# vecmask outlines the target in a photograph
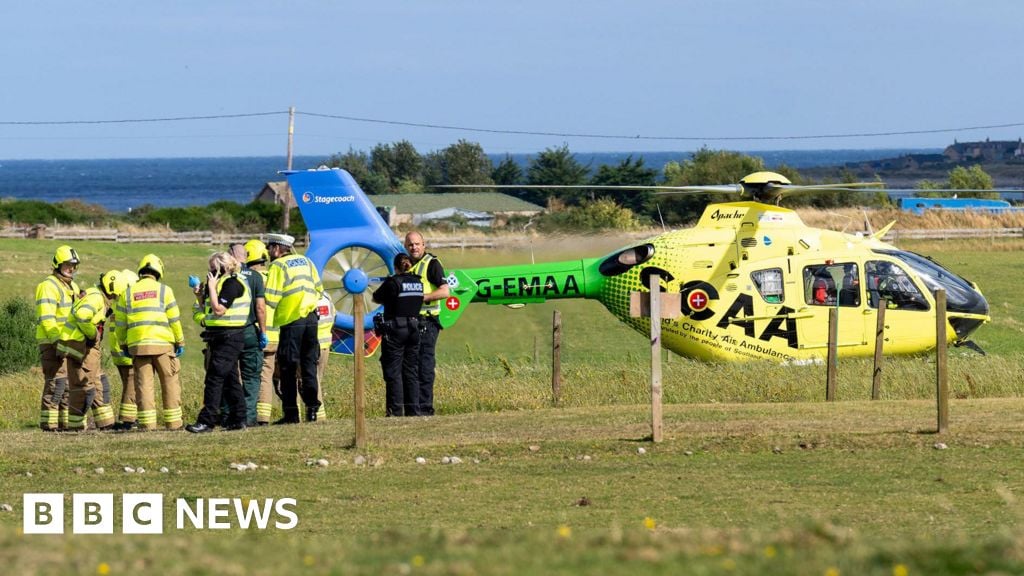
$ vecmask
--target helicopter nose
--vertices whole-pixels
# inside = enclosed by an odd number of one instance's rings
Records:
[[[989,313],[989,304],[982,294],[975,289],[970,298],[952,299],[947,300],[947,317],[950,324],[954,329],[959,340],[964,340],[979,327],[990,320]]]

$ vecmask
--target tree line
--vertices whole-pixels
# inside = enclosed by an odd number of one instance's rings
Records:
[[[326,165],[346,169],[368,194],[396,194],[442,192],[445,185],[490,185],[655,186],[711,185],[735,183],[750,173],[769,169],[762,158],[732,151],[701,148],[688,157],[669,162],[660,169],[646,165],[642,155],[630,156],[615,165],[590,166],[580,163],[566,145],[548,148],[528,159],[525,169],[509,155],[495,165],[479,143],[461,140],[443,149],[420,154],[409,141],[377,144],[370,152],[353,150],[331,156]],[[629,212],[614,215],[620,222],[634,216],[643,221],[679,225],[694,221],[709,203],[736,199],[725,194],[657,195],[650,191],[585,189],[553,190],[512,188],[501,191],[530,202],[545,206],[553,213],[573,210],[609,214],[616,208]],[[790,196],[785,201],[786,205],[831,208],[846,206],[885,206],[890,203],[887,194],[833,191]],[[992,180],[980,166],[953,168],[946,182],[923,181],[919,186],[924,194],[941,194],[927,191],[942,188],[992,190]],[[794,168],[780,164],[770,169],[787,177],[795,184],[812,184]],[[845,168],[834,181],[816,183],[851,183],[859,180]],[[993,194],[970,193],[960,195],[997,196]]]

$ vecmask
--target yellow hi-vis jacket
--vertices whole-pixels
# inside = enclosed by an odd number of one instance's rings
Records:
[[[274,325],[273,316],[274,318],[274,309],[269,306],[265,306],[265,313],[266,331],[268,339],[268,345],[265,351],[270,352],[276,350],[279,339],[280,328]],[[249,269],[259,273],[262,277],[266,289],[268,277],[268,271],[261,264],[259,269],[253,268]]]
[[[107,299],[97,287],[89,287],[82,298],[77,299],[61,331],[58,346],[58,351],[80,360],[85,356],[82,351],[87,340],[95,341],[99,332],[97,326],[105,320],[107,309]]]
[[[112,361],[115,366],[133,366],[133,359],[122,351],[122,345],[127,345],[117,337],[116,322],[114,316],[110,315],[107,320],[104,331],[105,334],[104,339],[107,343],[107,347]]]
[[[50,344],[55,343],[60,339],[60,334],[79,292],[79,288],[75,282],[67,284],[55,275],[51,275],[37,285],[35,293],[36,315],[37,324],[36,329],[36,339],[38,344]]]
[[[204,307],[200,307],[199,302],[193,303],[193,319],[199,324],[205,327],[244,327],[247,323],[252,300],[247,280],[237,275],[228,275],[219,279],[217,283],[217,293],[221,295],[225,282],[230,278],[234,278],[243,286],[243,294],[235,298],[223,316],[217,316],[213,311],[208,296]]]
[[[329,348],[332,342],[332,331],[335,320],[335,308],[332,301],[325,292],[317,303],[318,325],[318,338],[321,350],[325,350]]]
[[[277,327],[284,326],[309,315],[317,305],[322,289],[320,277],[315,267],[304,255],[289,254],[272,262],[269,268],[265,291],[267,309],[273,309],[273,325]]]
[[[432,284],[428,278],[428,270],[430,262],[436,259],[432,254],[427,253],[410,269],[410,273],[420,276],[423,286],[423,291],[424,295],[428,294],[439,287]],[[420,315],[439,316],[440,312],[440,300],[436,300],[431,302],[424,302],[421,307]]]
[[[115,310],[116,330],[118,339],[128,346],[132,355],[150,355],[161,354],[171,351],[175,345],[184,345],[184,337],[180,321],[180,314],[172,289],[149,276],[145,276],[128,288],[118,300]]]

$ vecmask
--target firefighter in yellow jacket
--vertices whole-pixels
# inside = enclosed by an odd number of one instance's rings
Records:
[[[69,412],[67,425],[68,431],[81,431],[85,429],[87,412],[91,407],[96,427],[101,430],[113,428],[114,422],[114,413],[109,401],[109,390],[105,391],[101,363],[101,344],[109,303],[117,298],[126,289],[126,280],[120,278],[120,271],[112,270],[101,275],[98,285],[86,289],[83,296],[76,301],[62,330],[57,351],[67,358],[69,385]]]
[[[159,376],[162,390],[163,420],[166,429],[175,430],[182,428],[181,392],[179,381],[180,363],[178,359],[184,352],[184,337],[180,320],[180,313],[172,289],[159,281],[164,275],[163,263],[155,254],[148,254],[141,259],[138,269],[139,281],[127,289],[118,300],[115,312],[117,338],[123,343],[133,360],[138,411],[137,421],[140,429],[149,430],[157,428],[157,415],[154,386],[154,373]]]
[[[274,382],[276,363],[276,355],[279,339],[279,328],[273,325],[273,308],[266,306],[265,313],[266,332],[260,335],[260,340],[263,355],[259,391],[256,406],[256,425],[261,426],[269,424],[271,419],[273,397],[275,388]],[[246,253],[246,265],[250,270],[260,274],[265,287],[268,278],[267,265],[270,259],[268,250],[265,244],[256,238],[247,242],[244,246]]]
[[[114,314],[115,300],[110,309],[104,332],[112,363],[116,366],[122,385],[122,390],[116,424],[114,430],[125,431],[134,429],[137,425],[138,412],[135,396],[135,386],[133,360],[124,348],[127,344],[118,339]],[[120,271],[119,279],[123,281],[125,290],[139,280],[137,274],[133,271],[126,269]],[[116,296],[120,297],[124,290],[121,290]]]
[[[283,416],[274,424],[291,424],[299,422],[297,391],[301,394],[306,410],[306,421],[316,421],[320,405],[317,371],[320,349],[317,332],[317,303],[323,290],[318,271],[309,259],[304,256],[292,253],[294,238],[284,234],[269,234],[267,238],[267,246],[272,262],[269,269],[266,287],[266,306],[273,311],[273,326],[280,328],[277,362],[280,368],[280,382]],[[301,371],[302,387],[299,391],[297,374]]]
[[[53,273],[36,286],[35,297],[37,326],[36,335],[44,381],[44,385],[41,400],[40,427],[47,432],[66,428],[68,411],[67,369],[65,360],[58,355],[57,346],[61,331],[79,294],[79,289],[73,278],[80,261],[77,252],[69,246],[61,245],[55,252],[52,262]]]

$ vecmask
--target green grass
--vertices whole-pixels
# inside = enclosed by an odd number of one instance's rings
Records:
[[[979,284],[991,303],[993,320],[975,338],[989,356],[954,350],[949,361],[952,397],[950,433],[935,436],[934,361],[929,358],[890,359],[885,369],[882,402],[870,402],[870,361],[842,361],[837,403],[824,403],[824,366],[784,367],[771,363],[705,364],[670,356],[664,364],[666,442],[649,444],[646,338],[628,329],[593,301],[564,301],[517,310],[477,305],[441,337],[436,395],[441,416],[428,419],[383,419],[383,388],[376,357],[367,361],[370,448],[359,452],[351,448],[351,361],[332,357],[325,386],[330,421],[323,424],[193,437],[184,433],[47,435],[34,430],[41,377],[37,368],[0,378],[0,503],[12,504],[14,512],[0,512],[0,563],[5,574],[63,573],[270,574],[293,573],[480,574],[564,573],[821,574],[944,574],[1024,572],[1020,461],[1024,447],[1024,379],[1021,326],[1024,321],[1014,275],[1024,262],[1021,242],[934,243],[903,246],[923,252]],[[171,530],[163,536],[21,536],[21,494],[45,492],[161,492],[169,502],[178,497],[298,498],[299,525],[293,532]],[[210,247],[78,243],[83,285],[108,268],[133,268],[142,254],[152,251],[163,257],[171,286],[187,301],[186,275],[204,270]],[[46,270],[56,243],[0,239],[1,298],[30,294]],[[611,237],[536,242],[537,261],[603,255],[628,241]],[[199,408],[202,377],[198,332],[189,324],[182,377],[186,419],[193,419]],[[529,262],[529,248],[438,251],[447,267]],[[560,407],[552,408],[549,353],[551,313],[557,307],[563,318],[563,383]],[[268,468],[243,473],[228,469],[228,463],[251,460]],[[330,459],[328,468],[308,467],[307,458]],[[442,456],[462,457],[461,465],[440,465]],[[127,465],[146,467],[145,475],[122,473]],[[371,465],[356,466],[355,456],[367,455]]]

